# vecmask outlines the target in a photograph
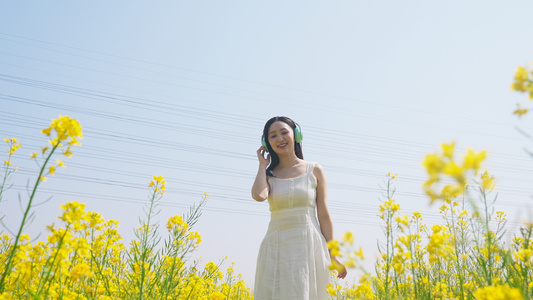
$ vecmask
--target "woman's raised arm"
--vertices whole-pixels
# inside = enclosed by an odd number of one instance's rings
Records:
[[[257,201],[265,201],[268,197],[269,191],[269,187],[266,174],[266,169],[270,162],[270,156],[268,153],[266,159],[264,156],[266,149],[262,146],[257,150],[257,154],[259,162],[259,168],[251,191],[253,199]]]

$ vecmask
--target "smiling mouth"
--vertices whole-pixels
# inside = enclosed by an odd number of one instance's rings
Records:
[[[287,143],[283,143],[285,144],[281,144],[276,147],[281,148],[282,148],[288,145]]]

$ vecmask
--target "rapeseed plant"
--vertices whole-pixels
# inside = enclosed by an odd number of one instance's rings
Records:
[[[533,70],[527,67],[517,67],[515,72],[514,81],[511,86],[512,90],[520,92],[529,94],[529,101],[533,100]],[[519,117],[521,117],[529,112],[529,107],[522,107],[519,103],[517,109],[513,112]]]
[[[0,299],[244,299],[252,299],[252,293],[240,276],[231,267],[222,273],[219,265],[209,262],[202,271],[198,269],[198,261],[189,262],[190,256],[201,242],[201,234],[191,230],[201,215],[201,208],[210,196],[205,192],[199,205],[192,206],[187,214],[173,216],[167,222],[168,238],[162,239],[158,233],[159,225],[152,220],[158,211],[157,207],[166,190],[166,180],[161,176],[154,176],[148,185],[150,189],[149,201],[145,210],[145,218],[140,218],[140,227],[134,231],[136,237],[129,246],[124,244],[117,230],[118,222],[114,220],[105,220],[99,213],[86,211],[84,203],[70,202],[61,205],[62,213],[58,218],[59,223],[47,226],[48,234],[45,240],[31,243],[29,236],[23,233],[26,224],[32,215],[31,208],[39,185],[65,165],[62,160],[56,159],[54,165],[49,165],[54,155],[61,149],[63,155],[69,157],[73,156],[72,147],[80,144],[78,139],[82,138],[81,127],[76,120],[66,116],[60,116],[41,132],[49,137],[50,146],[45,146],[30,155],[39,164],[39,171],[24,213],[18,233],[14,237],[4,234],[0,236]],[[8,178],[15,170],[12,166],[12,156],[20,146],[16,139],[5,139],[9,146],[8,157],[4,164],[1,192],[5,191]]]
[[[17,171],[17,168],[13,168],[12,157],[15,153],[21,146],[18,142],[18,140],[14,138],[9,138],[11,139],[4,138],[4,140],[8,145],[9,150],[7,151],[8,155],[7,160],[4,160],[3,165],[3,175],[2,182],[0,186],[0,203],[3,199],[3,195],[5,190],[6,190],[11,186],[6,186],[9,179],[12,174]]]
[[[17,251],[23,230],[28,220],[32,216],[30,213],[35,195],[40,182],[46,180],[46,174],[54,175],[55,168],[47,168],[48,163],[54,154],[55,151],[63,146],[61,143],[65,141],[68,145],[64,153],[68,158],[72,153],[69,147],[79,145],[78,139],[83,138],[81,127],[77,121],[67,116],[59,116],[58,119],[53,120],[49,127],[42,130],[42,133],[50,137],[49,142],[52,147],[47,154],[49,147],[43,147],[42,150],[44,161],[40,167],[39,174],[31,192],[19,229],[15,238],[13,246],[8,253],[6,261],[0,279],[0,294],[4,292],[6,287],[6,281],[12,270],[13,260]],[[19,147],[15,139],[7,140],[11,145],[10,154],[8,161],[10,161],[11,156]],[[5,183],[6,176],[2,179]],[[52,138],[52,132],[56,134]],[[1,188],[4,189],[4,183]]]
[[[514,238],[511,246],[507,248],[502,238],[505,232],[506,216],[504,212],[498,210],[494,215],[488,211],[493,202],[489,201],[490,193],[494,189],[495,178],[486,171],[481,172],[487,153],[470,150],[463,156],[463,161],[457,161],[454,157],[454,143],[441,145],[442,153],[428,154],[424,162],[429,178],[423,186],[431,202],[441,201],[440,213],[445,224],[436,224],[429,228],[423,222],[423,215],[415,211],[411,216],[401,215],[401,208],[393,199],[395,190],[393,182],[396,178],[388,174],[385,189],[386,200],[379,207],[379,216],[383,221],[386,242],[379,247],[381,255],[375,265],[375,275],[365,274],[361,284],[349,287],[336,285],[328,288],[332,299],[530,299],[533,295],[533,250],[533,224],[525,224],[520,230],[520,234]],[[467,179],[477,184],[475,190],[466,182]],[[368,291],[363,294],[355,294],[356,289]],[[337,245],[341,241],[331,241],[329,245]],[[444,185],[442,189],[436,189],[439,184]],[[473,196],[477,191],[478,199]]]

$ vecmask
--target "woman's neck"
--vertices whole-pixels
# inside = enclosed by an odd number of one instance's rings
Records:
[[[278,166],[285,168],[286,167],[292,167],[299,163],[301,161],[294,153],[293,155],[281,156],[279,156],[279,162]]]

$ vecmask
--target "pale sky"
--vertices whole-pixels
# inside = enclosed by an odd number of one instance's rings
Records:
[[[498,180],[496,209],[504,209],[510,217],[509,230],[532,211],[533,159],[527,156],[522,148],[533,149],[533,144],[517,132],[515,125],[533,134],[532,115],[520,120],[511,114],[517,102],[526,103],[526,96],[509,91],[515,68],[533,61],[532,1],[351,1],[110,1],[2,1],[0,13],[0,138],[18,137],[22,145],[13,161],[20,169],[0,208],[9,229],[14,230],[21,218],[17,193],[26,204],[25,185],[35,179],[37,168],[28,157],[47,141],[39,131],[60,114],[74,117],[82,124],[85,137],[66,167],[42,185],[39,202],[54,194],[51,200],[35,208],[36,218],[26,231],[34,238],[56,219],[60,205],[68,201],[85,202],[88,209],[120,222],[120,233],[128,243],[147,202],[151,175],[163,175],[168,183],[158,219],[164,236],[164,224],[170,216],[185,213],[191,204],[200,202],[204,191],[212,194],[196,227],[204,241],[191,257],[216,262],[227,256],[227,263],[236,262],[234,267],[252,287],[258,248],[269,224],[268,204],[255,202],[249,193],[258,167],[256,155],[264,123],[272,116],[287,115],[300,124],[304,133],[303,150],[305,160],[318,162],[324,167],[328,182],[328,199],[337,237],[351,229],[372,266],[382,225],[377,216],[386,172],[398,173],[396,198],[405,214],[420,211],[428,223],[439,222],[438,206],[430,207],[421,187],[426,177],[420,163],[426,153],[437,151],[441,142],[456,141],[459,152],[467,148],[490,151],[486,166]]]

